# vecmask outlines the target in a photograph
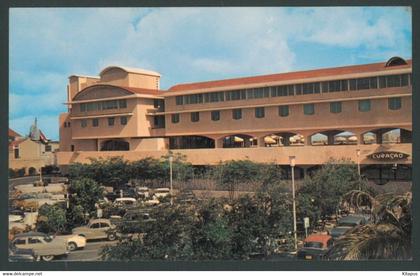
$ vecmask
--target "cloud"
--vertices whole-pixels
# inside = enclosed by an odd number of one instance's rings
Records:
[[[10,122],[28,122],[27,129],[35,116],[49,120],[54,113],[58,126],[58,114],[66,109],[62,104],[66,97],[67,76],[74,74],[96,75],[107,65],[125,65],[158,71],[162,74],[161,85],[164,89],[179,83],[283,72],[294,70],[302,64],[314,68],[332,64],[342,65],[361,62],[386,60],[392,54],[411,58],[411,10],[399,7],[272,8],[240,8],[44,8],[14,8],[10,10]],[[52,132],[57,127],[48,127]],[[52,135],[58,138],[58,131]],[[332,55],[337,60],[331,61]]]

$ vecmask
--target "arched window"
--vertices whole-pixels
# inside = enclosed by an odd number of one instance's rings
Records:
[[[108,140],[103,142],[101,147],[101,151],[128,151],[129,149],[129,143],[123,140]]]

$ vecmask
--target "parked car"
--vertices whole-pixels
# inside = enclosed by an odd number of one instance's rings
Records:
[[[27,232],[29,233],[16,234],[12,242],[15,247],[21,249],[32,249],[35,255],[40,257],[43,261],[50,261],[54,259],[54,257],[68,254],[67,245],[67,240],[58,238],[53,238],[47,234],[36,232]]]
[[[128,212],[121,218],[116,218],[118,217],[111,218],[111,223],[115,224],[116,225],[121,225],[124,227],[129,227],[133,229],[141,227],[142,224],[146,223],[155,222],[156,220],[157,219],[152,219],[149,214],[150,213],[138,211],[133,210]],[[135,229],[138,230],[140,229]]]
[[[170,189],[168,188],[158,188],[154,190],[154,198],[157,199],[166,197],[170,195]]]
[[[332,236],[328,235],[320,234],[311,234],[304,240],[303,247],[297,253],[297,259],[314,260],[319,260],[324,259],[328,250],[332,247],[333,243]]]
[[[86,238],[82,236],[78,235],[70,234],[72,235],[67,235],[57,236],[60,237],[65,238],[67,241],[67,247],[69,251],[74,251],[78,249],[83,249],[86,245]]]
[[[94,219],[89,222],[88,225],[79,227],[72,229],[72,233],[78,235],[82,236],[86,238],[86,240],[103,239],[107,238],[107,239],[111,241],[115,240],[117,236],[116,235],[115,231],[112,231],[115,229],[115,225],[113,225],[109,219]]]
[[[349,231],[355,227],[366,224],[367,220],[366,216],[362,215],[349,215],[339,219],[336,226],[331,230],[330,235],[335,239],[336,239],[344,235]]]
[[[149,198],[150,194],[150,191],[148,187],[137,187],[136,190],[139,198],[141,199],[145,199]]]
[[[129,207],[136,205],[137,201],[135,198],[125,197],[121,198],[119,198],[115,199],[114,204],[114,206]]]
[[[33,249],[28,249],[18,248],[14,245],[11,243],[9,243],[9,254],[8,258],[9,262],[29,262],[36,261],[37,259]]]

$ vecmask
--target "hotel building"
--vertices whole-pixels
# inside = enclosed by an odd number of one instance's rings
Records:
[[[159,158],[170,151],[183,154],[193,165],[214,165],[221,161],[247,159],[257,162],[273,162],[286,167],[289,163],[289,156],[295,156],[296,165],[301,174],[324,163],[330,159],[348,158],[361,164],[362,172],[372,179],[411,180],[412,148],[412,62],[395,56],[386,62],[230,79],[174,85],[167,90],[160,90],[160,73],[118,66],[107,67],[96,77],[74,75],[69,77],[67,100],[68,112],[60,114],[60,150],[57,154],[58,163],[63,170],[72,162],[89,162],[89,158],[120,156],[130,161],[151,157]]]

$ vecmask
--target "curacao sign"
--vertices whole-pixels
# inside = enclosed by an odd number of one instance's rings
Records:
[[[374,160],[383,161],[393,161],[405,159],[410,155],[404,153],[391,151],[387,151],[385,152],[379,152],[373,153],[367,156],[369,158]]]

